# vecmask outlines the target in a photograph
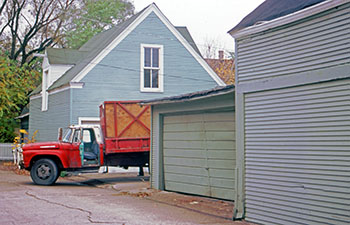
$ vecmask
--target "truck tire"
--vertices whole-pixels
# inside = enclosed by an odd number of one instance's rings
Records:
[[[44,158],[39,160],[35,162],[31,169],[30,174],[32,179],[35,184],[42,185],[51,185],[55,183],[58,178],[59,172],[58,168],[56,164],[53,160]]]

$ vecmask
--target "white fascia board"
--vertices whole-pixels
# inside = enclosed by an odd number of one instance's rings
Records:
[[[40,92],[39,94],[38,94],[31,96],[30,95],[30,100],[33,100],[38,99],[42,97]]]
[[[50,95],[65,91],[69,89],[80,89],[84,87],[84,83],[82,82],[70,82],[69,85],[67,85],[51,90],[48,91],[49,96]],[[41,97],[41,94],[36,94],[38,95],[31,96],[30,99],[35,99]]]
[[[144,12],[140,15],[115,39],[104,49],[100,53],[83,69],[72,79],[72,82],[80,82],[87,74],[89,72],[107,55],[125,38],[147,17],[150,13],[154,12],[167,27],[176,37],[191,54],[200,64],[208,73],[216,83],[220,86],[227,86],[210,67],[204,60],[190,45],[180,33],[176,29],[158,8],[153,2]]]
[[[159,9],[155,4],[152,4],[153,11],[167,27],[175,36],[180,42],[191,54],[197,61],[207,72],[212,78],[219,86],[226,86],[226,85],[205,61],[191,46],[179,32],[171,23]]]
[[[84,84],[83,82],[70,82],[70,88],[80,89],[83,88]]]
[[[49,61],[47,56],[46,54],[43,58],[43,60],[42,67],[43,71],[49,69],[50,66]]]
[[[270,29],[287,24],[300,20],[305,18],[322,12],[341,5],[350,2],[350,0],[329,0],[322,2],[313,6],[311,6],[302,10],[280,17],[270,21],[265,22],[261,24],[251,26],[235,32],[230,33],[233,38],[238,39],[242,37],[261,32]]]
[[[54,94],[68,90],[72,87],[68,86],[63,86],[63,87],[51,90],[47,93],[50,95]]]

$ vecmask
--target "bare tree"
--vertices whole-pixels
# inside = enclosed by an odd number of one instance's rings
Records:
[[[66,13],[74,7],[77,0],[5,0],[0,8],[1,12],[0,43],[3,49],[7,52],[10,59],[18,61],[23,65],[25,63],[34,59],[33,54],[43,51],[46,47],[58,44],[62,41],[62,27],[64,23],[69,21],[69,17]]]

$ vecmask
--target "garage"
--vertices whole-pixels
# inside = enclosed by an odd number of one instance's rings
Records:
[[[306,220],[324,224],[342,224],[349,220],[349,211],[350,153],[349,149],[350,143],[350,79],[328,82],[247,94],[245,100],[246,110],[245,114],[246,178],[246,215],[258,221],[265,221],[265,216],[269,214],[269,222],[278,223],[292,218],[295,223],[302,223]]]
[[[152,106],[151,157],[151,183],[152,187],[157,189],[192,194],[228,200],[233,200],[235,193],[235,172],[236,162],[235,139],[234,86],[227,86],[205,91],[144,102]]]
[[[235,144],[234,119],[234,111],[229,112],[207,113],[184,115],[165,116],[163,126],[164,126],[163,145],[164,169],[165,190],[189,193],[218,198],[233,200],[234,196],[233,188],[234,184],[235,152],[233,149]]]

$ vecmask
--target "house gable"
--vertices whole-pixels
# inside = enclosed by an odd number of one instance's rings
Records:
[[[91,62],[82,69],[71,81],[74,82],[80,82],[87,74],[93,68],[107,55],[123,40],[141,23],[151,14],[155,14],[160,20],[170,31],[175,37],[188,51],[198,62],[206,71],[217,84],[221,86],[225,86],[224,82],[217,76],[203,59],[198,53],[186,40],[183,36],[170,22],[159,9],[154,3],[148,7],[139,15],[138,15],[136,19],[132,21],[130,25],[125,29],[105,48],[95,57],[91,61]]]
[[[142,100],[182,94],[215,87],[217,84],[202,66],[167,27],[158,16],[156,13],[152,12],[114,48],[110,49],[109,53],[82,78],[79,82],[84,83],[84,88],[72,90],[73,95],[72,99],[74,108],[73,113],[73,123],[77,122],[79,117],[84,116],[88,117],[98,113],[98,105],[104,101],[115,100]],[[164,49],[164,90],[161,92],[141,92],[140,87],[141,57],[141,45],[161,45]],[[91,104],[83,104],[88,102]]]

